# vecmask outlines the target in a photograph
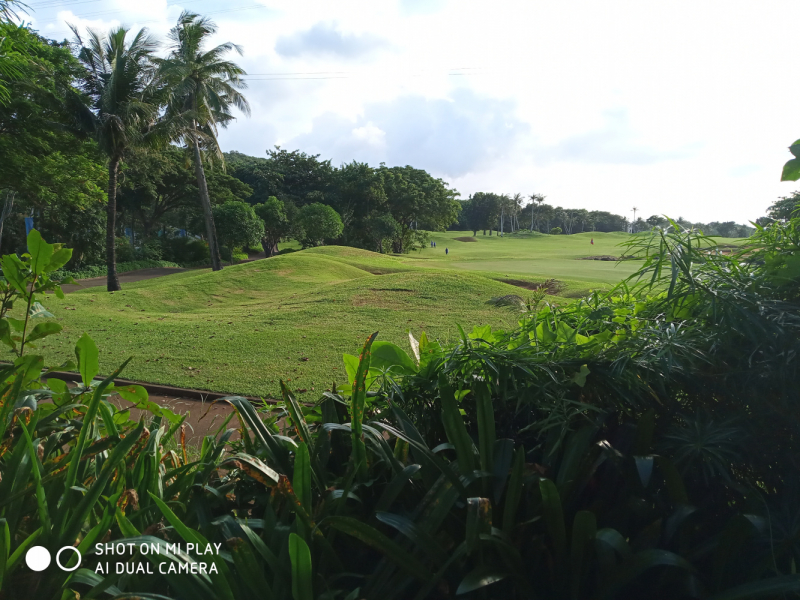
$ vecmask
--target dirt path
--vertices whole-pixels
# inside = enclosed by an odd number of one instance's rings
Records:
[[[189,269],[173,267],[161,267],[159,268],[152,268],[142,269],[126,272],[118,275],[119,279],[121,285],[183,272]],[[79,285],[68,284],[61,287],[66,294],[83,288],[106,286],[107,280],[106,276],[77,280]]]
[[[205,435],[213,435],[222,424],[229,414],[234,411],[233,407],[225,402],[218,402],[212,405],[212,401],[204,402],[193,399],[155,395],[150,394],[149,400],[178,414],[190,413],[185,422],[187,426],[187,439],[201,441]],[[118,396],[114,396],[109,400],[120,409],[130,408],[132,404]],[[131,409],[131,418],[138,420],[144,411],[137,409]],[[227,428],[236,429],[239,425],[238,417],[234,417],[229,423]],[[239,437],[236,432],[234,439]]]

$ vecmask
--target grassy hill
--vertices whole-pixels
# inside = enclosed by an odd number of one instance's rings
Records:
[[[458,335],[457,323],[470,330],[474,325],[515,326],[517,314],[506,308],[495,308],[485,303],[492,297],[509,294],[527,295],[527,291],[499,280],[509,278],[536,281],[554,277],[564,280],[563,295],[572,296],[618,281],[635,269],[634,264],[577,260],[581,255],[618,254],[619,235],[596,236],[592,247],[587,236],[510,236],[503,238],[478,236],[476,243],[455,241],[465,233],[434,234],[438,248],[402,256],[389,256],[341,246],[316,248],[234,266],[215,273],[204,268],[128,285],[123,291],[110,294],[97,287],[78,291],[61,300],[49,297],[47,305],[65,328],[65,335],[46,339],[40,347],[52,365],[71,357],[74,341],[86,330],[102,350],[101,369],[106,374],[131,355],[134,359],[124,373],[128,378],[247,395],[277,396],[279,379],[290,380],[290,387],[309,399],[330,387],[337,373],[342,373],[341,353],[357,354],[366,336],[380,330],[379,339],[390,340],[408,349],[408,330],[451,342]]]

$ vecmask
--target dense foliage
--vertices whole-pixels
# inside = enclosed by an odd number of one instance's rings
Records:
[[[480,192],[461,202],[462,209],[458,221],[450,228],[462,230],[472,230],[475,236],[478,230],[488,231],[512,232],[522,229],[549,234],[558,227],[559,233],[571,234],[589,231],[609,232],[618,231],[639,232],[668,227],[669,221],[665,216],[653,215],[645,220],[640,217],[630,220],[625,217],[605,211],[590,211],[586,209],[567,209],[546,204],[544,195],[534,194],[529,197],[530,202],[523,207],[523,196]],[[703,231],[706,235],[725,237],[747,237],[756,230],[752,227],[731,222],[693,223],[678,217],[677,223],[684,228],[693,228]]]
[[[300,405],[285,386],[281,404],[259,408],[243,398],[228,398],[241,425],[205,438],[197,455],[186,446],[182,418],[148,401],[143,388],[112,384],[119,372],[97,382],[97,350],[86,335],[75,346],[81,384],[72,388],[42,372],[42,359],[30,353],[37,338],[60,330],[37,301],[54,285],[47,275],[65,263],[71,251],[48,245],[33,230],[25,258],[4,257],[5,288],[0,339],[16,351],[15,362],[3,368],[0,429],[0,588],[7,597],[60,597],[68,589],[87,597],[245,598],[674,598],[778,598],[799,594],[796,478],[798,373],[795,359],[800,343],[800,219],[763,226],[739,254],[729,255],[702,234],[678,228],[634,236],[624,252],[645,258],[640,272],[616,289],[560,308],[546,304],[541,292],[521,303],[519,326],[507,332],[478,327],[451,348],[421,336],[410,356],[394,344],[368,339],[360,357],[344,355],[347,381],[311,406]],[[27,571],[22,558],[32,544],[54,549],[74,544],[84,557],[76,571]],[[148,415],[137,423],[108,399],[117,393]],[[111,557],[99,553],[96,544],[123,540],[134,549]],[[202,554],[207,543],[220,551]]]

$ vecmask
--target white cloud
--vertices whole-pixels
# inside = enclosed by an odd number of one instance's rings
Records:
[[[236,41],[246,49],[242,64],[253,75],[248,93],[254,117],[237,121],[222,136],[223,147],[260,155],[277,142],[342,162],[354,159],[413,165],[449,178],[464,196],[480,190],[547,194],[549,201],[566,206],[587,206],[624,213],[635,204],[648,213],[666,212],[695,220],[747,220],[760,216],[774,198],[791,193],[795,187],[778,181],[787,146],[800,135],[794,78],[795,32],[800,6],[792,0],[755,3],[734,0],[721,11],[717,3],[680,0],[664,4],[628,0],[549,2],[542,0],[396,0],[388,3],[363,0],[232,0],[224,5],[198,0],[184,4],[219,23],[218,41]],[[163,37],[182,8],[165,0],[69,2],[33,15],[40,30],[70,36],[58,11],[80,25],[146,25]],[[305,73],[278,80],[274,73]]]
[[[280,55],[289,58],[311,56],[329,56],[350,59],[370,55],[389,46],[385,39],[368,33],[355,34],[341,32],[334,23],[319,22],[313,25],[310,29],[279,37],[275,46],[275,51]]]

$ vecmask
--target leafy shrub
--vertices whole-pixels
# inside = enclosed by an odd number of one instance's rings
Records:
[[[314,203],[303,206],[299,211],[298,221],[303,233],[299,237],[303,248],[323,245],[326,240],[338,238],[341,234],[344,226],[339,215],[332,207],[319,203]]]
[[[148,260],[159,261],[164,258],[162,244],[160,240],[156,239],[149,239],[142,244],[140,248],[138,248],[136,253],[141,260]]]
[[[240,248],[234,248],[232,253],[231,249],[226,246],[220,246],[220,255],[222,259],[230,262],[237,261],[237,262],[247,260],[250,256]]]
[[[102,277],[107,274],[107,269],[105,265],[96,265],[94,266],[88,266],[76,271],[61,269],[52,273],[52,278],[56,281],[62,282],[66,278],[83,279],[87,278]],[[136,261],[117,263],[117,273],[123,273],[140,269],[150,268],[171,267],[177,267],[184,266],[173,262],[167,261],[143,260]]]
[[[128,237],[116,237],[116,259],[118,263],[123,262],[131,262],[137,259],[136,252],[133,246],[132,246]]]
[[[549,233],[551,235],[559,235],[563,233],[563,232],[562,228],[558,227],[552,227]]]
[[[210,263],[210,253],[207,242],[191,237],[166,237],[161,240],[162,251],[164,259],[181,264],[206,264]]]
[[[259,245],[264,234],[264,223],[256,214],[252,206],[244,202],[229,201],[214,207],[214,218],[217,234],[221,243],[230,248],[234,248],[234,254],[232,258],[229,249],[227,258],[222,255],[222,248],[220,248],[220,254],[223,259],[231,261],[235,258],[240,260],[236,255],[235,247],[254,246]],[[247,259],[246,253],[243,259]],[[242,254],[241,249],[238,254]]]

